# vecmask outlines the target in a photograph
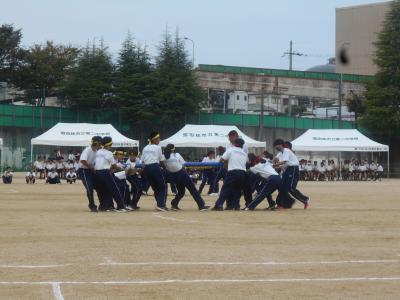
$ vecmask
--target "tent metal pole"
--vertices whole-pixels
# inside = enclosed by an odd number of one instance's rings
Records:
[[[33,145],[31,142],[31,160],[30,161],[32,165],[33,162]]]
[[[4,163],[3,159],[4,155],[4,151],[3,144],[1,146],[1,151],[0,166],[0,171],[2,175],[3,172],[3,163]]]
[[[339,179],[342,180],[342,171],[341,156],[341,152],[339,152]]]
[[[387,154],[387,177],[389,180],[390,176],[390,152],[388,149]]]

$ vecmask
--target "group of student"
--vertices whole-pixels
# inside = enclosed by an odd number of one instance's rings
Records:
[[[71,184],[76,182],[78,178],[77,171],[80,168],[78,163],[80,154],[74,154],[71,150],[69,153],[67,159],[64,160],[60,150],[55,150],[55,158],[45,158],[45,156],[39,156],[35,162],[34,162],[31,170],[27,172],[26,176],[26,180],[27,184],[34,184],[37,178],[40,179],[45,179],[47,184],[61,184],[61,179],[65,179],[67,183]]]
[[[105,211],[126,212],[139,209],[138,203],[143,191],[142,181],[146,181],[153,191],[157,210],[162,211],[176,211],[181,210],[180,203],[187,189],[198,206],[199,212],[211,209],[216,211],[241,209],[240,199],[243,195],[246,203],[242,210],[254,210],[264,199],[268,199],[268,209],[290,209],[296,200],[302,202],[305,210],[309,206],[310,198],[302,194],[296,187],[299,180],[299,162],[296,156],[291,150],[291,144],[280,139],[274,141],[274,146],[278,153],[274,159],[267,151],[260,157],[248,153],[248,148],[243,139],[239,137],[237,131],[231,131],[228,136],[229,142],[226,147],[219,147],[217,156],[211,151],[204,160],[205,165],[202,182],[198,190],[194,183],[196,179],[185,169],[185,161],[172,144],[167,145],[163,150],[160,145],[160,134],[154,131],[149,137],[149,144],[144,147],[140,159],[136,150],[128,152],[121,148],[111,153],[112,141],[110,137],[92,137],[91,146],[84,149],[80,157],[78,173],[86,189],[86,194],[89,202],[88,206],[91,212]],[[208,194],[218,196],[213,207],[207,206],[201,194],[206,183],[211,184]],[[167,206],[167,183],[175,188],[174,197]],[[98,197],[99,205],[95,205],[94,190]],[[275,191],[279,191],[277,197],[273,200],[272,195]],[[219,192],[219,180],[223,180],[222,188]],[[208,162],[214,163],[210,168],[206,167]],[[216,166],[215,162],[223,163]]]
[[[322,160],[319,164],[317,161],[305,160],[300,160],[300,180],[309,181],[335,181],[339,180],[352,181],[365,181],[369,180],[374,181],[381,180],[384,172],[383,166],[379,163],[374,161],[368,162],[368,160],[359,160],[353,159],[343,161],[340,166],[336,165],[334,160]]]

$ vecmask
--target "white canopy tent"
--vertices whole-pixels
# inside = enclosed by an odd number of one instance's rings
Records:
[[[388,158],[388,175],[389,173],[389,146],[375,142],[364,135],[355,129],[326,129],[318,130],[310,129],[302,135],[292,142],[293,150],[303,152],[358,152],[387,152]]]
[[[123,135],[110,124],[73,123],[59,123],[36,138],[31,139],[31,161],[33,161],[33,146],[38,145],[63,146],[68,146],[85,147],[90,145],[91,138],[94,136],[110,136],[113,141],[113,147],[139,147],[139,141],[128,138]]]
[[[249,148],[265,148],[267,143],[263,142],[257,141],[249,137],[242,132],[235,126],[209,125],[193,125],[187,124],[180,130],[172,136],[160,142],[160,145],[164,147],[168,144],[173,144],[177,147],[184,147],[207,148],[215,148],[220,146],[224,146],[228,144],[228,133],[233,130],[236,130],[241,138],[243,139]]]

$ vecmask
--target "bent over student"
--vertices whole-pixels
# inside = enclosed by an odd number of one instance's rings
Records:
[[[88,206],[91,212],[97,212],[97,207],[94,201],[94,194],[93,196],[95,186],[94,169],[95,160],[97,151],[101,146],[102,138],[99,136],[94,136],[91,141],[91,145],[83,150],[80,157],[78,173],[80,179],[81,179],[84,186],[86,190],[86,194],[88,199],[89,204]]]
[[[261,186],[260,190],[257,195],[253,200],[253,201],[248,204],[245,210],[254,210],[266,197],[268,201],[271,210],[274,210],[275,204],[272,199],[271,194],[277,190],[281,189],[282,181],[281,183],[281,178],[278,173],[274,169],[271,163],[263,159],[262,161],[249,169],[254,174],[259,174],[262,179]]]
[[[118,212],[127,212],[122,196],[120,189],[119,189],[114,176],[111,171],[111,169],[117,169],[113,154],[110,150],[112,145],[112,138],[108,136],[102,138],[102,149],[99,149],[96,154],[95,165],[95,178],[99,188],[98,192],[102,194],[103,203],[101,203],[101,210],[111,210]],[[117,209],[115,211],[113,207],[112,199],[114,199],[117,205]]]
[[[240,200],[241,194],[245,186],[247,181],[246,168],[246,164],[248,161],[248,157],[247,152],[243,151],[244,139],[237,138],[232,147],[228,148],[221,158],[221,162],[226,161],[228,162],[228,171],[218,199],[215,204],[212,210],[222,211],[224,202],[228,200],[231,201],[232,205],[235,209],[240,209]]]
[[[149,144],[143,148],[142,154],[143,174],[150,185],[152,187],[157,204],[156,209],[160,211],[168,211],[168,208],[166,206],[166,183],[161,168],[160,163],[166,159],[163,156],[161,147],[159,146],[160,140],[160,134],[157,132],[152,132],[148,138]]]
[[[200,211],[208,210],[210,207],[205,205],[205,203],[200,194],[197,190],[193,182],[183,167],[185,161],[179,153],[175,153],[175,148],[173,144],[168,144],[164,150],[164,155],[165,159],[164,164],[166,170],[170,175],[174,181],[176,185],[177,189],[177,193],[175,197],[171,203],[171,210],[180,210],[179,205],[180,200],[184,197],[186,188],[188,189],[193,198],[197,204]]]

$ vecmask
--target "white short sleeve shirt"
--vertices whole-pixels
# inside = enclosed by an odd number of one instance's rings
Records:
[[[226,161],[228,161],[228,171],[237,170],[241,170],[246,171],[246,164],[248,161],[248,154],[241,148],[233,146],[233,147],[228,148],[224,154],[222,155],[222,159]]]
[[[151,144],[144,147],[141,158],[144,164],[147,165],[158,163],[165,160],[164,156],[163,156],[161,147],[159,145]]]
[[[182,169],[185,162],[185,161],[182,156],[178,153],[171,153],[171,156],[167,160],[166,158],[164,164],[168,172],[175,173],[181,170]]]
[[[80,161],[85,161],[92,167],[94,167],[96,158],[96,152],[98,151],[92,151],[94,150],[90,147],[86,147],[82,152],[80,157]],[[87,169],[87,167],[83,165],[79,161],[79,168]]]

